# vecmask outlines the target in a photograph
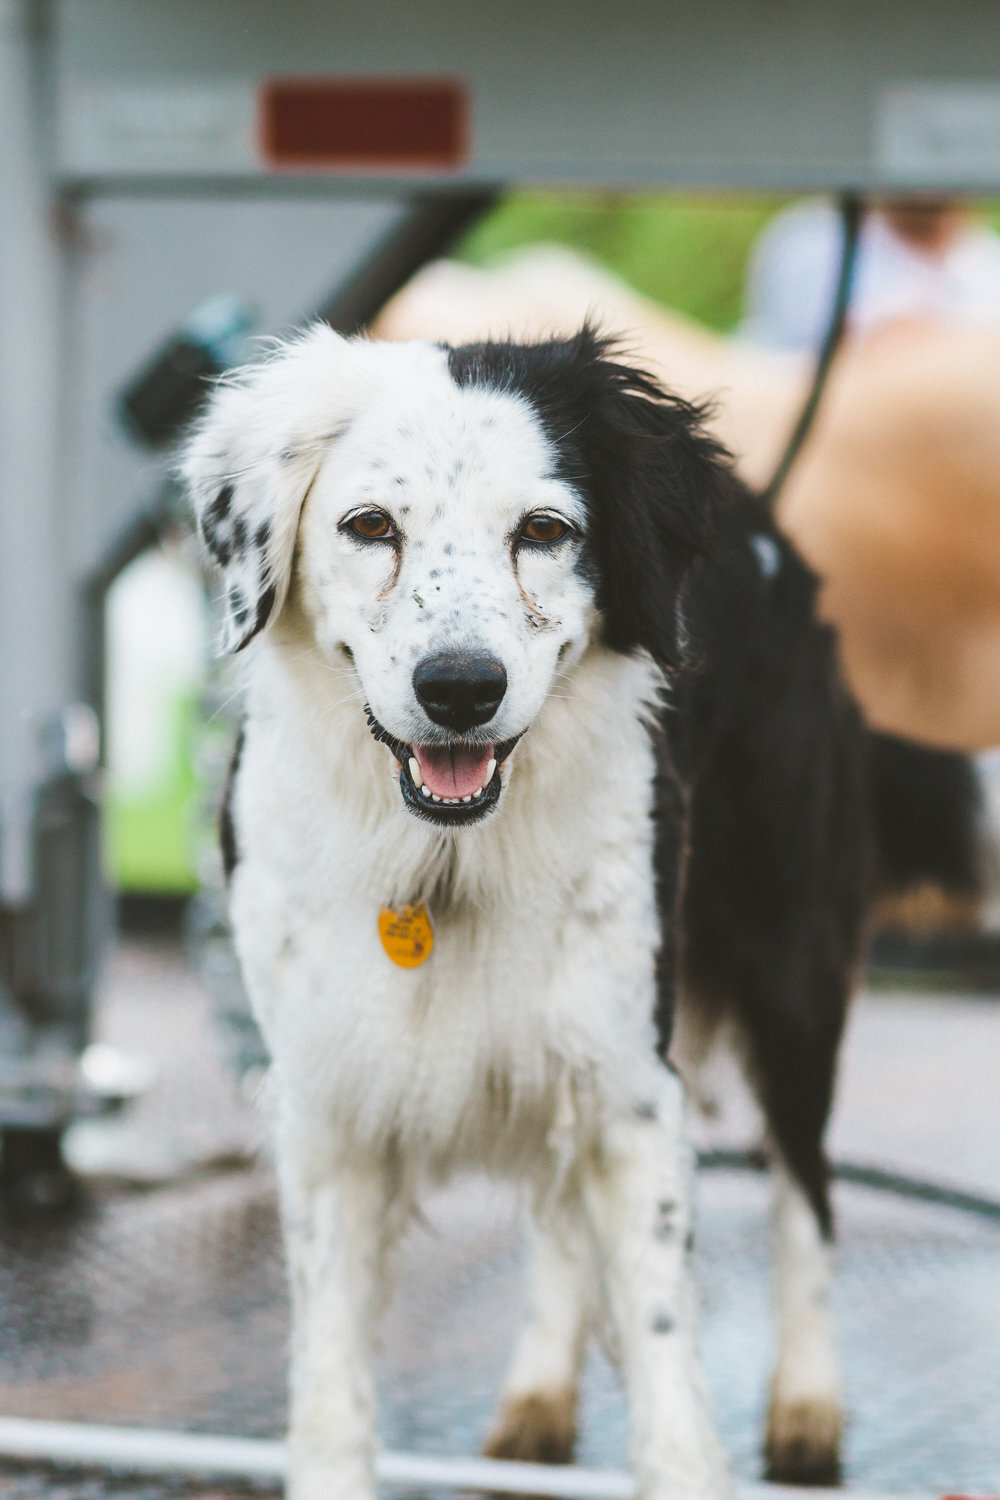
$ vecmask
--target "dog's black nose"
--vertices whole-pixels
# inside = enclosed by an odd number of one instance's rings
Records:
[[[448,652],[426,658],[414,669],[413,684],[418,699],[430,719],[436,724],[461,732],[487,723],[494,715],[506,692],[507,674],[502,662],[490,656]]]

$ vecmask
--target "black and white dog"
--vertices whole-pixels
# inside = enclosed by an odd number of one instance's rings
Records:
[[[234,930],[247,985],[273,1059],[276,1146],[293,1294],[289,1496],[296,1500],[360,1500],[373,1494],[373,1340],[393,1246],[424,1184],[471,1164],[528,1181],[537,1225],[531,1303],[489,1447],[495,1455],[564,1460],[572,1450],[576,1380],[596,1289],[606,1312],[630,1397],[632,1458],[641,1499],[727,1495],[726,1469],[706,1404],[695,1346],[689,1182],[680,1083],[668,1060],[676,983],[705,1024],[735,1016],[770,1133],[777,1176],[779,1345],[767,1439],[771,1473],[796,1480],[835,1476],[841,1409],[830,1328],[827,1176],[822,1144],[839,1038],[872,885],[869,742],[839,677],[834,638],[814,617],[815,580],[738,481],[691,406],[670,397],[588,329],[569,341],[459,347],[346,340],[319,326],[218,389],[184,464],[205,546],[223,575],[227,650],[248,652],[245,729],[224,818]]]

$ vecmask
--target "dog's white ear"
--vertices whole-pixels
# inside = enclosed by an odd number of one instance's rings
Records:
[[[351,346],[325,325],[317,325],[302,336],[281,346],[267,361],[232,374],[215,391],[182,456],[180,469],[190,494],[199,533],[208,556],[222,574],[224,627],[222,650],[237,653],[278,616],[288,589],[301,508],[328,446],[347,422],[343,400],[345,355]]]

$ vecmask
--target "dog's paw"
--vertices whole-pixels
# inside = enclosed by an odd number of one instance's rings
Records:
[[[765,1446],[766,1476],[770,1482],[798,1485],[833,1486],[841,1480],[840,1450],[842,1430],[842,1417],[839,1404],[831,1398],[799,1398],[791,1401],[773,1400],[769,1412]]]
[[[484,1448],[486,1457],[549,1464],[562,1464],[571,1462],[576,1435],[575,1420],[575,1394],[571,1389],[558,1392],[520,1396],[504,1402]]]

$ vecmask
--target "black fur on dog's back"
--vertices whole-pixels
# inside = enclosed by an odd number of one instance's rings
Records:
[[[959,899],[982,897],[983,877],[979,832],[982,794],[970,759],[868,729],[840,674],[835,632],[816,616],[818,581],[757,500],[748,495],[725,514],[722,551],[695,576],[687,596],[693,670],[677,684],[675,709],[666,718],[672,760],[685,793],[689,853],[681,909],[678,971],[689,998],[712,1021],[726,1014],[736,1021],[772,1139],[805,1189],[826,1232],[831,1228],[827,1166],[822,1140],[832,1099],[837,1053],[848,1004],[864,950],[868,918],[877,894],[906,892],[926,882]],[[660,792],[674,822],[680,803],[666,776]],[[661,873],[665,931],[676,901]],[[669,1006],[661,1002],[662,1044],[667,1047]],[[660,857],[665,872],[669,858],[669,838]]]
[[[682,906],[680,974],[692,1003],[735,1018],[746,1048],[748,1068],[775,1144],[804,1188],[826,1233],[831,1229],[827,1166],[822,1140],[832,1098],[837,1050],[863,944],[865,920],[874,889],[875,858],[868,802],[868,740],[861,717],[839,674],[835,636],[815,615],[817,581],[759,503],[748,496],[726,516],[723,550],[693,581],[687,604],[695,669],[677,687],[676,703],[666,720],[676,767],[689,796],[688,859]]]

